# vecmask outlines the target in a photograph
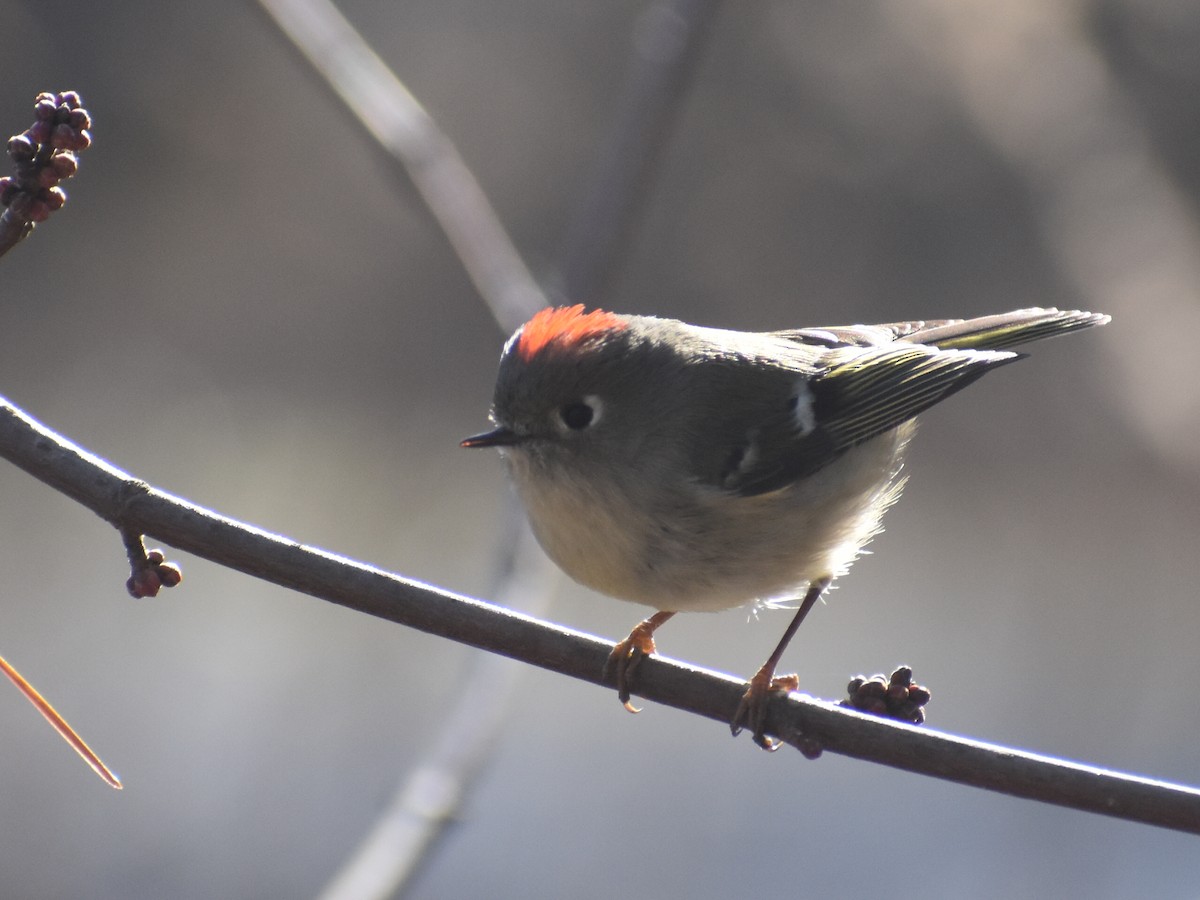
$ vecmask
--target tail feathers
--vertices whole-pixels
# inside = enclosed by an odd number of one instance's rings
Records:
[[[1111,316],[1081,311],[1034,308],[964,320],[922,323],[914,330],[904,328],[907,322],[893,326],[902,340],[935,346],[941,349],[970,349],[1003,350],[1033,341],[1065,334],[1108,323]]]

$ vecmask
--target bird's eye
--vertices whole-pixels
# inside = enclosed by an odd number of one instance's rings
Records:
[[[594,421],[595,411],[592,405],[582,401],[576,401],[562,407],[559,414],[563,423],[571,430],[578,431],[585,429]]]

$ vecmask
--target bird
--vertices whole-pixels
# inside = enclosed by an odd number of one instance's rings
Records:
[[[491,430],[461,440],[461,447],[499,449],[537,540],[551,559],[575,581],[605,595],[655,609],[614,646],[603,673],[629,711],[637,663],[656,651],[655,632],[679,611],[719,611],[753,603],[799,600],[794,616],[772,653],[751,679],[729,724],[734,735],[749,727],[756,745],[772,751],[780,744],[765,733],[770,695],[798,688],[797,675],[775,675],[785,649],[813,606],[881,530],[880,519],[904,489],[903,461],[916,427],[915,417],[993,370],[1025,357],[1015,346],[1108,323],[1109,315],[1037,307],[981,317],[750,332],[699,326],[668,318],[610,312],[578,305],[543,308],[514,332],[502,351],[490,413]]]

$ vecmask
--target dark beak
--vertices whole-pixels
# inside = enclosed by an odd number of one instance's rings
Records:
[[[501,426],[491,431],[472,436],[464,439],[460,443],[461,447],[470,448],[511,446],[520,443],[524,438],[506,427]]]

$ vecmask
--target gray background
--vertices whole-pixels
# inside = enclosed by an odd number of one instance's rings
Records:
[[[1069,4],[881,2],[730,4],[719,19],[611,306],[743,329],[978,314],[1035,304],[1099,309],[1116,316],[1108,329],[1033,347],[1033,358],[993,375],[927,415],[909,462],[910,488],[868,556],[806,624],[785,661],[811,693],[838,697],[849,675],[908,662],[934,691],[931,724],[954,732],[1192,784],[1200,783],[1197,637],[1200,633],[1200,424],[1194,344],[1199,308],[1200,6],[1181,0]],[[0,393],[94,452],[160,487],[262,527],[459,591],[484,592],[504,485],[498,457],[456,450],[456,440],[483,427],[501,337],[426,211],[251,4],[1,3],[0,122],[8,134],[26,127],[37,90],[78,88],[95,118],[96,147],[85,155],[66,210],[2,262]],[[121,544],[106,524],[7,464],[2,467],[0,647],[126,779],[122,794],[104,788],[11,689],[1,687],[0,895],[25,898],[304,897],[321,889],[428,744],[472,652],[180,556],[186,584],[153,600],[130,601]],[[971,790],[827,755],[814,764],[789,751],[767,756],[718,726],[655,705],[628,717],[608,692],[529,668],[503,740],[459,823],[423,871],[413,897],[809,896],[814,897],[1196,897],[1200,860],[1194,838]],[[349,2],[341,6],[458,144],[535,271],[547,276],[614,110],[642,3]],[[665,654],[748,676],[776,641],[786,616],[683,615],[660,633]],[[551,618],[613,639],[624,634],[643,611],[568,587]]]

